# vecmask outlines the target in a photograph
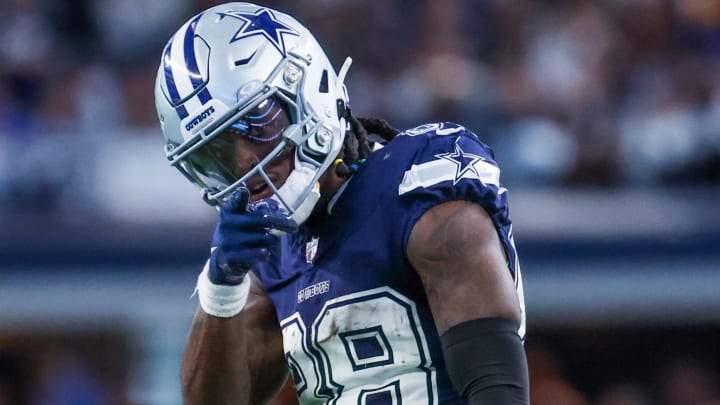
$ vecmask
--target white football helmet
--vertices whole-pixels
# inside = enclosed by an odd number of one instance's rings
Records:
[[[155,84],[155,103],[165,141],[167,159],[192,182],[202,189],[204,200],[212,205],[221,205],[235,189],[258,174],[273,191],[273,196],[299,224],[309,216],[319,197],[318,178],[331,164],[341,148],[348,125],[345,118],[347,94],[343,81],[352,60],[347,59],[338,76],[325,53],[311,33],[293,18],[280,12],[248,3],[229,3],[213,7],[193,17],[176,32],[164,49]],[[274,148],[251,170],[238,178],[233,172],[233,146],[222,140],[229,131],[234,136],[246,136],[259,142],[273,141]],[[294,168],[283,185],[276,189],[264,168],[292,146],[295,150]],[[283,110],[282,123],[273,122]],[[265,128],[265,133],[256,137],[259,128]]]

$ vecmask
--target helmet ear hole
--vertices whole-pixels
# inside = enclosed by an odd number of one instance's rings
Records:
[[[328,79],[328,73],[326,69],[324,69],[322,74],[320,83],[319,88],[319,92],[321,93],[325,93],[325,94],[329,92]]]

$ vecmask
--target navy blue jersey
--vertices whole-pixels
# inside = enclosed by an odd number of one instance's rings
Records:
[[[493,220],[509,260],[508,269],[515,279],[522,305],[522,284],[508,211],[506,190],[499,183],[499,169],[490,150],[471,132],[456,124],[439,123],[426,125],[401,133],[385,147],[374,152],[337,194],[320,225],[283,237],[281,269],[256,271],[276,309],[282,328],[287,360],[302,404],[454,404],[462,402],[445,374],[440,342],[422,284],[406,255],[408,239],[415,223],[431,207],[451,200],[469,200],[484,207]],[[524,321],[519,334],[524,336]]]

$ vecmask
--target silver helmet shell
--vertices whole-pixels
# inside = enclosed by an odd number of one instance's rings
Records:
[[[176,32],[164,48],[155,83],[155,103],[164,138],[167,159],[193,183],[202,189],[205,201],[212,205],[221,205],[233,191],[253,176],[260,175],[274,191],[273,197],[300,223],[306,219],[319,197],[317,182],[320,176],[331,164],[341,148],[347,125],[344,117],[347,93],[342,81],[350,63],[349,57],[338,76],[327,56],[314,37],[305,27],[289,15],[250,3],[228,3],[213,7],[193,17]],[[249,172],[238,178],[221,173],[211,158],[197,156],[203,147],[251,110],[270,97],[281,101],[288,108],[290,124],[283,132],[281,142]],[[279,190],[272,183],[263,169],[289,147],[295,147],[295,167]]]

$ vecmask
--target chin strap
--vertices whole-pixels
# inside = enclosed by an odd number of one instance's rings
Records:
[[[290,174],[284,184],[278,190],[278,195],[273,195],[270,198],[278,202],[279,205],[286,208],[291,213],[290,217],[298,224],[301,224],[307,220],[320,198],[319,182],[315,182],[310,191],[305,195],[308,186],[315,176],[315,171],[307,165],[296,161],[296,167]],[[298,207],[293,210],[289,207]]]

